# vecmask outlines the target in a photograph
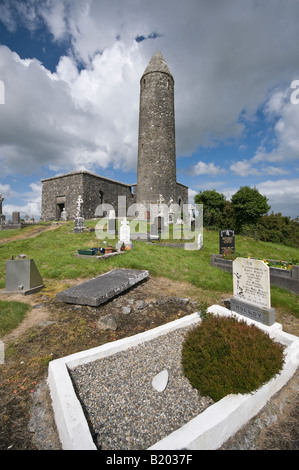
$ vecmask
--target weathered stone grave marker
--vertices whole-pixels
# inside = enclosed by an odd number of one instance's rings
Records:
[[[219,233],[219,253],[222,254],[227,251],[234,253],[235,251],[235,234],[233,230],[221,230]]]
[[[5,290],[9,292],[13,292],[17,291],[25,295],[33,293],[38,291],[44,287],[42,278],[37,268],[33,259],[20,259],[18,260],[12,260],[6,261],[6,275]]]
[[[77,210],[75,220],[75,226],[73,230],[74,233],[81,233],[84,231],[85,227],[85,221],[83,216],[82,215],[82,210],[83,200],[80,194],[77,200]]]
[[[13,225],[17,225],[20,224],[21,221],[20,216],[20,212],[13,212],[12,215],[12,223]]]
[[[234,297],[230,299],[231,310],[264,324],[270,326],[275,322],[275,310],[271,308],[270,287],[270,278],[269,267],[263,261],[259,260],[243,258],[237,258],[233,263],[233,291]]]
[[[109,272],[61,292],[56,295],[56,299],[62,302],[81,305],[98,306],[127,290],[136,284],[144,280],[149,276],[149,272],[144,270],[120,269],[115,269]]]
[[[108,234],[111,235],[115,235],[116,233],[116,225],[115,210],[111,210],[109,211],[108,228]]]

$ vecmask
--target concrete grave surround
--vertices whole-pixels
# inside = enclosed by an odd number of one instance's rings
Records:
[[[282,331],[282,326],[276,323],[269,327],[249,319],[218,305],[213,305],[207,310],[211,313],[221,316],[233,316],[240,320],[244,320],[249,324],[253,324],[267,333],[272,339],[285,345],[285,361],[282,371],[267,383],[251,394],[231,394],[220,400],[183,426],[149,448],[149,450],[213,450],[217,449],[248,422],[252,418],[259,413],[271,397],[285,385],[295,372],[299,365],[299,338]],[[138,345],[175,330],[201,322],[199,313],[195,313],[143,333],[142,333],[62,358],[49,362],[48,382],[51,394],[55,418],[63,450],[96,450],[82,407],[77,397],[68,371],[80,365],[98,360],[116,353]],[[167,393],[167,389],[162,393]]]
[[[56,300],[67,303],[82,305],[98,306],[132,287],[145,279],[149,276],[149,272],[145,270],[119,269],[115,269],[102,275],[58,293],[56,296]]]

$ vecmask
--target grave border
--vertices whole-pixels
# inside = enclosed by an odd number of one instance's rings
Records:
[[[299,337],[282,332],[282,325],[276,322],[270,327],[240,315],[218,305],[213,305],[207,311],[220,316],[232,316],[249,324],[254,324],[259,328],[265,331],[272,339],[285,345],[285,361],[282,371],[252,394],[230,394],[209,407],[203,412],[183,426],[152,446],[147,450],[196,450],[216,450],[239,430],[265,406],[268,400],[284,386],[295,372],[299,365]],[[150,340],[178,329],[201,322],[200,314],[197,312],[190,315],[139,334],[55,360],[49,363],[48,381],[56,423],[63,450],[96,450],[82,407],[77,397],[68,370],[80,365],[94,361]]]

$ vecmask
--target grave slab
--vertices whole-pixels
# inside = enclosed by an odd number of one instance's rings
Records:
[[[56,295],[56,300],[67,303],[92,306],[98,306],[104,303],[142,281],[148,278],[149,272],[145,270],[123,269],[115,269],[109,272],[61,292]]]

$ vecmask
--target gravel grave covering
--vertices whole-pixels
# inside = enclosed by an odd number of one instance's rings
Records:
[[[146,449],[182,426],[195,417],[214,402],[210,397],[202,397],[191,385],[183,373],[181,362],[181,355],[182,345],[186,332],[195,326],[188,326],[163,335],[159,337],[110,356],[93,362],[78,366],[70,371],[71,376],[79,399],[85,412],[98,449],[107,450],[141,450]],[[168,372],[169,376],[168,384],[163,392],[156,391],[152,385],[152,379],[165,368]]]

